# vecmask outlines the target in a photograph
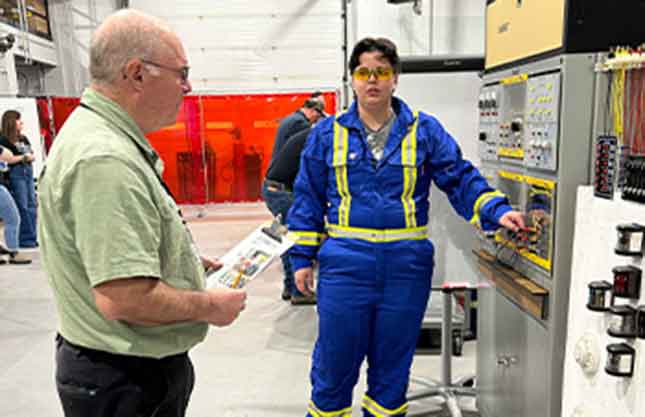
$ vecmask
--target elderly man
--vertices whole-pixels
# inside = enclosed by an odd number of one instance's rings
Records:
[[[55,141],[39,184],[40,232],[44,265],[54,292],[61,326],[56,341],[56,381],[65,416],[184,416],[194,382],[193,368],[187,351],[205,338],[209,325],[226,326],[233,322],[244,307],[246,296],[244,291],[227,289],[204,290],[204,269],[218,265],[201,257],[161,176],[164,165],[144,135],[174,122],[184,95],[191,91],[186,54],[179,39],[166,25],[154,18],[132,10],[123,10],[107,18],[94,33],[90,51],[91,86],[83,94],[80,107],[74,111]]]

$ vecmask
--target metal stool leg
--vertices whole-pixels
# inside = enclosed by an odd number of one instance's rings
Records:
[[[407,396],[407,401],[413,401],[418,399],[438,396],[444,399],[445,404],[452,417],[462,417],[462,413],[457,400],[458,396],[467,396],[471,397],[476,396],[476,388],[463,387],[458,384],[453,385],[452,380],[452,356],[453,352],[452,339],[452,312],[453,292],[457,289],[465,289],[465,287],[457,288],[444,286],[441,289],[443,296],[443,301],[441,347],[441,379],[438,383],[432,380],[411,377],[410,380],[427,388],[414,392],[409,392]],[[427,412],[409,413],[408,417],[427,415]],[[467,377],[459,380],[465,380],[473,379]]]

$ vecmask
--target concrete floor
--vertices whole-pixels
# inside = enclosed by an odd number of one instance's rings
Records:
[[[281,273],[278,261],[247,287],[249,297],[246,310],[232,326],[224,329],[212,328],[206,341],[192,351],[191,356],[196,368],[197,380],[188,412],[189,417],[281,417],[304,416],[310,389],[309,377],[310,355],[317,333],[317,317],[314,307],[294,307],[280,300]],[[53,341],[57,325],[57,319],[51,292],[37,252],[29,252],[34,258],[33,264],[26,266],[0,265],[0,417],[62,417],[54,382]],[[204,254],[215,256],[222,254],[270,215],[261,203],[210,207],[204,209],[189,207],[185,211],[195,238]],[[457,377],[475,372],[475,342],[467,342],[464,347],[464,355],[453,359],[453,375]],[[416,376],[437,378],[440,374],[439,356],[417,355],[411,372]],[[354,416],[361,416],[359,404],[366,386],[363,373],[355,392]],[[411,403],[410,411],[424,409],[441,410],[440,404],[432,399]],[[465,400],[465,409],[472,409],[473,400]]]

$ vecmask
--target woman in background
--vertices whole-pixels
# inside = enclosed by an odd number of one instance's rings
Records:
[[[14,264],[26,264],[31,263],[31,259],[23,254],[18,252],[19,244],[19,232],[21,219],[18,209],[12,196],[8,189],[8,179],[3,171],[7,171],[7,164],[18,163],[30,157],[27,155],[15,156],[9,149],[0,147],[0,217],[3,221],[4,225],[4,229],[5,241],[7,248],[0,246],[0,263],[8,262]]]
[[[14,110],[8,110],[2,116],[0,146],[9,150],[14,155],[20,157],[16,162],[9,162],[9,181],[10,189],[20,214],[19,246],[23,248],[33,248],[38,246],[36,232],[36,204],[35,189],[32,164],[34,157],[30,142],[22,133],[23,125],[20,113]]]

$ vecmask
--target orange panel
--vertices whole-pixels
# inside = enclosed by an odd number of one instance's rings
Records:
[[[311,93],[301,93],[281,94],[227,95],[191,96],[185,98],[175,124],[147,135],[152,145],[160,155],[165,165],[164,178],[179,204],[202,204],[206,202],[243,201],[253,201],[261,199],[261,183],[268,166],[277,128],[282,118],[296,111]],[[58,130],[71,111],[78,105],[79,99],[71,98],[54,98],[54,119]],[[324,93],[327,113],[333,114],[336,108],[336,95],[333,91]]]

